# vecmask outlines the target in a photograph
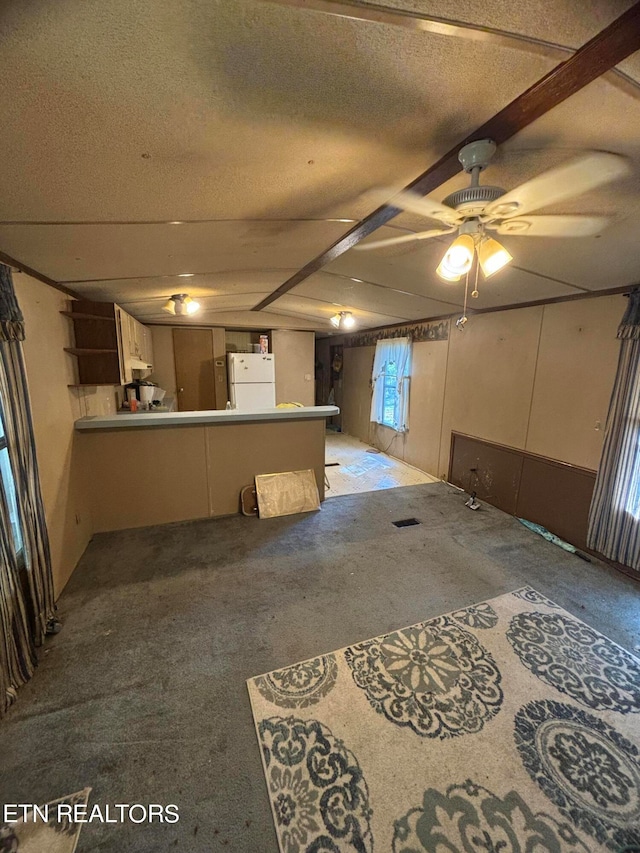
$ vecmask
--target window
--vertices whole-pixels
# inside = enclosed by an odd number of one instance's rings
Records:
[[[370,420],[400,432],[408,431],[408,414],[409,382],[411,363],[411,340],[405,337],[377,341],[372,376],[373,393],[372,398]]]
[[[20,556],[23,550],[23,541],[17,504],[15,484],[9,458],[7,443],[1,416],[0,418],[0,481],[5,494],[9,512],[12,538],[16,554]]]
[[[382,413],[381,423],[391,428],[396,428],[399,422],[398,413],[399,400],[397,370],[397,364],[392,361],[387,361],[384,366],[383,371],[383,390]]]

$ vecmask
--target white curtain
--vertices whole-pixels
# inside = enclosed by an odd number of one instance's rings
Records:
[[[408,431],[409,390],[411,363],[411,339],[407,337],[395,338],[377,341],[372,376],[372,397],[370,421],[382,424],[383,416],[384,379],[386,364],[393,363],[396,367],[398,397],[397,420],[393,427],[398,432]]]

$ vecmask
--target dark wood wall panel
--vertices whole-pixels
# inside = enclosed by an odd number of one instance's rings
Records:
[[[516,515],[542,525],[558,536],[581,549],[586,549],[586,542],[588,515],[595,482],[595,473],[587,470],[543,459],[524,456]]]
[[[522,456],[520,452],[503,446],[492,444],[461,434],[453,433],[449,473],[449,481],[471,493],[476,491],[477,497],[513,515],[516,511],[522,464]]]
[[[593,471],[458,433],[453,432],[449,468],[449,481],[469,492],[476,491],[477,497],[511,514],[537,523],[579,548],[586,549],[588,514],[596,476]]]

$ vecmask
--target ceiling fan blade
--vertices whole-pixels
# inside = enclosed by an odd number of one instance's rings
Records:
[[[516,217],[492,224],[488,223],[486,227],[502,235],[545,237],[584,237],[597,235],[609,225],[609,219],[605,217],[596,217],[575,215],[533,215],[531,216]]]
[[[382,188],[370,191],[369,196],[380,204],[392,205],[405,211],[441,221],[451,225],[460,223],[463,218],[456,210],[441,203],[407,190],[398,191]]]
[[[373,249],[377,249],[394,245],[428,239],[442,235],[450,234],[457,229],[454,227],[443,229],[439,229],[413,233],[411,234],[364,243],[360,243],[353,247],[355,251],[365,251]]]
[[[493,218],[505,218],[514,217],[577,196],[628,173],[629,169],[626,158],[614,154],[594,151],[569,161],[545,172],[513,189],[490,204],[485,210],[485,214]]]

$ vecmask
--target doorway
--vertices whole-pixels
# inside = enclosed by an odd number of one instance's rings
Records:
[[[173,338],[177,394],[176,399],[178,411],[199,411],[216,409],[216,398],[213,343],[212,333],[210,329],[173,328]]]

